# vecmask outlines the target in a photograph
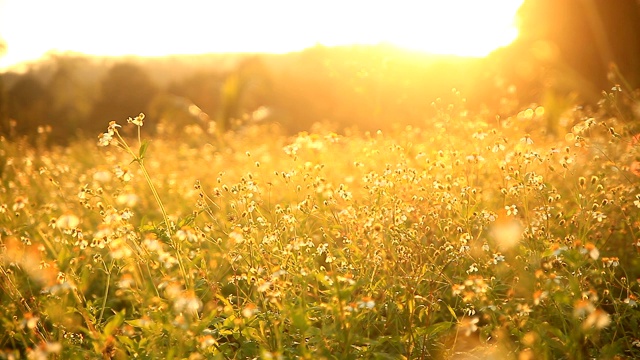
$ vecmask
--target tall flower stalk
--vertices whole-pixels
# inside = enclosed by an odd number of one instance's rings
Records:
[[[148,140],[141,141],[141,129],[145,116],[142,112],[134,118],[129,117],[126,122],[134,124],[137,128],[138,149],[137,154],[120,134],[118,130],[121,126],[114,121],[110,121],[107,131],[99,136],[99,146],[105,146],[114,145],[122,149],[133,158],[132,162],[138,163],[145,179],[162,214],[165,225],[166,234],[176,252],[177,261],[185,281],[185,285],[189,288],[189,283],[186,269],[182,260],[180,244],[176,243],[172,236],[173,234],[172,227],[168,217],[166,209],[158,193],[144,164],[144,158],[149,144]]]
[[[141,138],[141,129],[145,115],[141,113],[134,118],[128,117],[127,122],[136,125],[137,129],[137,135],[139,147],[137,153],[131,148],[127,142],[123,139],[118,130],[121,126],[114,121],[110,121],[107,131],[99,136],[99,146],[105,146],[114,145],[122,149],[133,157],[133,162],[138,163],[145,179],[150,188],[154,198],[160,209],[162,214],[168,236],[172,235],[171,226],[168,217],[167,212],[159,195],[144,164],[144,157],[149,144],[148,140],[142,141]]]

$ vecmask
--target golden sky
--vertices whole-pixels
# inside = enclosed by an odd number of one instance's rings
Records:
[[[7,52],[0,60],[0,69],[20,62],[37,59],[49,51],[71,51],[96,55],[128,55],[157,56],[173,54],[196,54],[216,52],[260,52],[281,53],[300,50],[318,43],[329,46],[336,45],[389,43],[403,48],[431,53],[467,56],[484,56],[498,47],[508,45],[518,35],[514,24],[515,14],[523,0],[433,0],[417,1],[397,0],[393,1],[329,0],[318,1],[286,0],[209,0],[109,0],[0,0],[0,36],[7,44]]]

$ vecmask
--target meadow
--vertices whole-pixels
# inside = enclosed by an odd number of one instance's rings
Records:
[[[282,134],[275,124],[251,125],[223,134],[193,124],[175,132],[158,131],[148,137],[143,114],[129,119],[105,119],[103,135],[56,148],[3,137],[0,143],[0,359],[410,359],[640,359],[640,315],[637,304],[640,288],[640,146],[630,127],[638,114],[622,109],[623,90],[614,87],[594,109],[574,108],[557,120],[562,132],[549,133],[549,114],[539,105],[524,106],[508,116],[466,111],[462,97],[452,103],[433,101],[434,116],[419,126],[400,126],[387,132],[338,131],[325,123],[292,137]],[[44,144],[48,129],[41,129]]]

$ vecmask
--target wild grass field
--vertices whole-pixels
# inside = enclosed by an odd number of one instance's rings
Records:
[[[401,127],[389,132],[334,131],[328,124],[291,137],[280,134],[276,125],[250,125],[235,133],[215,134],[192,125],[175,133],[146,136],[143,116],[126,119],[104,119],[104,134],[57,149],[4,138],[0,141],[0,359],[495,359],[631,359],[640,357],[640,315],[637,304],[640,288],[640,146],[630,127],[638,115],[621,109],[622,90],[614,88],[595,109],[575,108],[558,120],[564,132],[548,135],[549,117],[542,106],[524,107],[510,116],[466,112],[463,99],[453,104],[433,102],[438,115],[418,127]]]

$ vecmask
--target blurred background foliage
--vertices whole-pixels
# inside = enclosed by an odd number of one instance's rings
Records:
[[[49,132],[49,142],[63,144],[75,137],[97,135],[109,120],[121,120],[142,112],[148,115],[148,123],[171,131],[193,123],[215,127],[220,131],[233,130],[248,121],[271,121],[279,123],[285,132],[293,133],[307,129],[316,122],[328,122],[338,129],[353,126],[367,130],[388,128],[396,124],[420,124],[434,116],[431,104],[434,100],[453,101],[452,87],[468,99],[467,107],[472,110],[489,109],[497,115],[511,114],[515,107],[536,103],[544,105],[549,119],[549,133],[559,133],[558,119],[564,111],[577,104],[596,103],[602,92],[619,83],[630,91],[640,87],[640,4],[635,0],[600,1],[570,0],[526,0],[520,11],[520,37],[511,45],[496,51],[486,58],[461,58],[421,54],[395,49],[388,45],[337,47],[316,46],[303,51],[280,55],[266,54],[221,54],[156,58],[101,58],[70,54],[52,54],[20,72],[6,72],[0,75],[0,130],[4,136],[32,136],[38,132]],[[630,92],[629,97],[637,102],[638,95]]]

